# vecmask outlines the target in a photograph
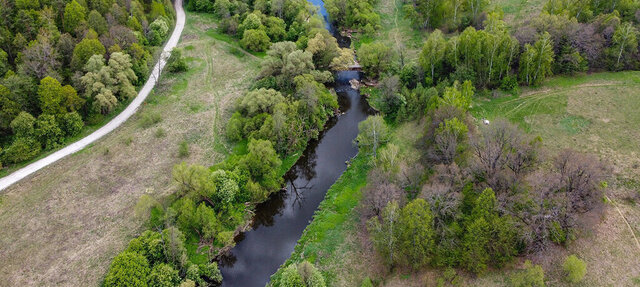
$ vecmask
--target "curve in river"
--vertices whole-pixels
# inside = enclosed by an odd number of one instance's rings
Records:
[[[165,45],[158,61],[154,67],[149,78],[134,100],[127,106],[127,108],[105,125],[84,138],[65,147],[0,179],[0,191],[41,169],[69,155],[81,150],[92,143],[114,130],[132,116],[150,93],[154,87],[164,67],[172,49],[175,48],[179,40],[185,24],[185,14],[182,5],[183,0],[175,0],[174,6],[176,13],[176,24],[171,36]]]
[[[311,142],[300,159],[285,176],[287,189],[271,196],[269,200],[257,206],[252,229],[236,238],[237,245],[224,257],[219,261],[223,277],[223,286],[239,286],[244,287],[265,286],[270,277],[291,254],[297,242],[329,188],[340,176],[346,168],[345,162],[357,154],[357,149],[353,142],[358,132],[358,123],[363,120],[370,114],[371,110],[366,101],[360,95],[358,91],[350,87],[349,80],[359,78],[359,72],[345,71],[336,74],[335,88],[343,114],[330,120],[319,139]],[[314,5],[322,5],[321,0],[310,0]]]

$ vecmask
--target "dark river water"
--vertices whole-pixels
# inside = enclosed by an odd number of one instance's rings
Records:
[[[223,278],[223,286],[236,286],[240,287],[265,286],[271,276],[290,256],[305,227],[309,224],[315,211],[329,188],[340,176],[346,168],[345,162],[357,154],[357,147],[352,143],[358,132],[358,123],[366,118],[371,112],[370,107],[357,91],[351,88],[348,80],[359,79],[359,73],[352,71],[337,72],[335,86],[342,114],[331,119],[317,140],[311,142],[299,160],[285,176],[287,186],[286,190],[274,194],[265,202],[257,206],[252,229],[236,238],[237,244],[228,255],[219,260]],[[322,5],[321,0],[310,0],[314,5]],[[321,7],[320,12],[326,18],[326,11]]]

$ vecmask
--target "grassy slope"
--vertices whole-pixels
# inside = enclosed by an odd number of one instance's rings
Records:
[[[142,221],[133,217],[133,207],[142,193],[149,192],[161,195],[174,189],[170,174],[173,165],[182,161],[211,165],[221,160],[232,149],[218,134],[229,116],[230,104],[245,91],[258,69],[258,61],[251,55],[239,55],[232,45],[215,39],[206,33],[216,24],[210,16],[189,13],[187,17],[187,24],[180,44],[191,68],[189,72],[178,75],[164,75],[160,84],[135,116],[115,131],[83,151],[62,160],[10,188],[0,196],[0,259],[0,286],[49,286],[53,285],[72,286],[85,286],[98,285],[111,260],[140,229]],[[188,142],[190,153],[188,157],[178,158],[178,145],[184,141]],[[162,120],[145,128],[151,118]]]

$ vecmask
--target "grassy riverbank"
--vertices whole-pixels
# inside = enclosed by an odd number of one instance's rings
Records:
[[[0,266],[0,286],[41,285],[94,286],[99,284],[114,255],[123,250],[129,240],[138,233],[143,222],[134,216],[133,208],[138,198],[146,192],[160,196],[171,193],[176,188],[171,178],[172,167],[182,161],[210,166],[224,159],[232,150],[232,145],[226,142],[222,133],[234,101],[245,92],[257,74],[260,60],[252,55],[238,56],[234,52],[242,49],[235,45],[217,40],[208,34],[217,24],[210,15],[188,13],[187,22],[180,44],[191,70],[181,74],[164,74],[159,84],[136,115],[112,133],[78,153],[63,159],[9,188],[0,197],[0,240],[3,246],[0,251],[3,262]],[[187,145],[187,154],[179,154],[180,145]]]

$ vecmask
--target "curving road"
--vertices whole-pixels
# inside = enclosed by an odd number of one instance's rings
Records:
[[[185,21],[185,14],[182,5],[182,0],[175,0],[175,8],[177,20],[174,30],[170,38],[165,45],[157,64],[155,65],[149,78],[134,100],[129,105],[128,107],[117,116],[102,127],[89,135],[59,150],[48,156],[26,166],[0,179],[0,191],[24,178],[45,167],[69,155],[81,150],[117,128],[134,114],[152,90],[154,87],[164,67],[172,49],[176,47],[184,27]]]

